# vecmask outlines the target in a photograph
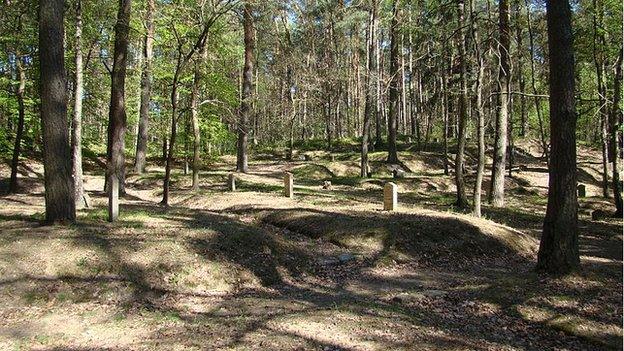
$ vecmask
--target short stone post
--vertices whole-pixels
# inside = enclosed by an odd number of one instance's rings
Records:
[[[293,190],[294,185],[293,174],[287,171],[284,175],[284,196],[291,198],[292,198],[294,193]]]
[[[236,177],[234,173],[230,173],[228,177],[228,190],[231,191],[235,191],[236,189]]]
[[[578,184],[577,189],[578,193],[578,197],[581,198],[587,197],[586,196],[586,186],[583,184]]]
[[[397,209],[398,197],[398,188],[396,184],[391,182],[387,182],[384,187],[384,211],[393,211]]]
[[[109,176],[109,181],[110,187],[109,185],[108,204],[108,221],[113,222],[118,219],[119,211],[119,180],[117,176],[113,172],[113,174]]]

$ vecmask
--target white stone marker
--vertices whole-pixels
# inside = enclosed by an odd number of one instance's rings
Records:
[[[384,211],[393,211],[397,209],[398,197],[398,187],[395,183],[389,182],[384,185]]]
[[[294,193],[293,190],[294,183],[293,178],[293,174],[287,171],[284,175],[284,196],[291,198],[292,198]]]
[[[236,189],[236,177],[234,173],[230,173],[228,177],[228,187],[229,191],[235,191]]]
[[[108,221],[113,222],[117,220],[119,213],[119,180],[117,176],[113,174],[113,175],[109,176],[109,184],[110,182],[108,198],[109,196],[108,207]]]

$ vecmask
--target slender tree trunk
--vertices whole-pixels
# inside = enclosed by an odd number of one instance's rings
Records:
[[[466,141],[467,111],[468,106],[467,101],[468,100],[467,85],[465,38],[464,19],[465,7],[464,0],[458,0],[458,17],[459,43],[460,75],[460,92],[458,106],[459,111],[458,128],[458,147],[455,160],[455,178],[457,195],[456,206],[461,209],[468,207],[468,202],[465,190],[464,171],[464,157]]]
[[[391,21],[390,34],[391,47],[390,52],[390,71],[391,79],[389,91],[389,105],[388,128],[388,153],[387,162],[392,163],[398,163],[397,146],[397,126],[399,110],[399,81],[400,77],[399,66],[400,62],[399,53],[398,12],[398,0],[393,0],[393,13]]]
[[[178,52],[176,68],[174,73],[172,89],[170,97],[171,103],[171,130],[165,167],[165,175],[163,183],[163,198],[160,204],[168,208],[169,204],[169,196],[171,173],[171,169],[173,165],[174,159],[175,144],[177,136],[178,101],[179,99],[178,87],[179,81],[179,76],[182,69],[182,53]]]
[[[130,16],[131,8],[131,0],[119,0],[119,7],[117,21],[115,28],[114,58],[113,65],[111,87],[111,95],[108,130],[108,143],[110,146],[110,151],[107,162],[107,175],[109,187],[113,176],[119,179],[119,190],[123,189],[122,185],[125,180],[125,170],[124,141],[126,126],[125,91],[126,66],[129,35]],[[109,189],[109,205],[113,200],[113,194]],[[109,222],[115,219],[109,212]]]
[[[471,29],[473,38],[477,67],[477,75],[475,83],[475,91],[476,95],[475,104],[475,109],[477,117],[478,161],[473,196],[473,214],[477,217],[481,217],[481,201],[482,183],[485,164],[485,136],[484,113],[483,109],[482,96],[484,69],[484,64],[479,39],[476,15],[474,12],[474,0],[471,3]]]
[[[9,193],[16,193],[18,190],[18,184],[17,177],[19,161],[19,157],[21,153],[21,145],[23,136],[25,113],[25,108],[24,99],[26,83],[26,76],[21,57],[16,54],[16,60],[17,72],[19,80],[19,85],[17,90],[18,110],[18,122],[13,151],[11,166],[11,171],[9,187]]]
[[[59,0],[40,1],[39,14],[39,48],[41,85],[40,86],[44,173],[45,193],[46,222],[74,222],[76,217],[75,208],[74,188],[72,176],[71,155],[69,141],[69,131],[67,117],[67,99],[64,60],[64,0]]]
[[[248,159],[247,144],[248,124],[250,109],[250,103],[252,92],[252,85],[254,40],[252,9],[250,2],[246,1],[244,9],[244,31],[245,53],[245,60],[243,74],[242,99],[241,103],[240,122],[238,140],[237,165],[237,171],[245,173],[248,171]]]
[[[191,123],[193,131],[193,151],[192,174],[192,191],[199,191],[199,177],[200,155],[201,138],[198,114],[198,100],[201,77],[202,79],[201,73],[200,64],[196,62],[195,67],[193,86],[191,93]],[[202,57],[204,60],[206,51],[204,50]],[[204,61],[200,62],[204,64]]]
[[[499,66],[498,91],[498,108],[496,118],[496,125],[495,140],[492,171],[492,178],[489,199],[494,207],[500,207],[504,206],[504,189],[506,158],[507,144],[510,94],[510,61],[509,57],[510,47],[510,25],[509,0],[499,0],[499,57],[500,61]]]
[[[81,0],[77,0],[75,5],[76,7],[76,22],[75,45],[75,64],[74,107],[72,123],[71,149],[72,151],[73,171],[75,194],[76,208],[81,209],[89,206],[85,196],[83,182],[82,157],[82,106],[83,84],[83,66],[82,43],[82,15]]]
[[[554,1],[547,1],[547,14],[550,81],[550,107],[551,157],[549,167],[549,183],[548,202],[539,251],[537,268],[551,273],[567,273],[578,268],[580,263],[578,239],[578,206],[577,193],[576,134],[575,84],[573,43],[570,6],[568,0]]]
[[[620,157],[620,149],[622,118],[622,111],[620,107],[621,103],[622,71],[622,66],[623,52],[621,47],[619,53],[615,69],[615,76],[613,92],[613,102],[610,117],[610,151],[612,162],[612,188],[614,195],[614,203],[616,208],[615,217],[622,218],[624,211],[622,195],[622,190],[620,182],[620,175],[619,168],[621,160]]]
[[[375,75],[376,94],[375,95],[375,141],[374,146],[377,148],[381,147],[383,143],[382,137],[383,99],[381,92],[381,88],[383,72],[383,68],[381,52],[381,43],[383,43],[383,33],[379,33],[379,20],[376,16],[374,24],[374,30],[377,41],[375,45],[375,52],[377,67]],[[377,38],[378,34],[381,38]]]
[[[540,138],[544,155],[548,164],[549,162],[549,151],[546,139],[545,131],[538,92],[536,83],[535,60],[534,61],[535,54],[534,37],[532,27],[530,0],[525,0],[525,7],[527,14],[527,28],[529,36],[530,54],[531,81],[532,89],[534,96],[534,103],[538,120],[540,134]]]
[[[608,130],[608,115],[606,103],[606,90],[604,78],[604,56],[598,46],[604,42],[604,36],[599,33],[599,27],[602,27],[602,10],[602,6],[599,6],[596,0],[593,0],[593,16],[592,20],[593,26],[593,55],[596,74],[596,81],[598,93],[598,99],[599,103],[598,112],[600,119],[602,162],[602,187],[603,197],[609,198],[608,160],[608,145],[609,141]]]
[[[369,164],[368,157],[369,136],[371,124],[375,107],[374,104],[374,99],[376,86],[374,77],[377,67],[376,55],[377,49],[376,27],[377,15],[377,1],[374,1],[370,9],[367,42],[367,68],[365,78],[365,103],[363,129],[362,133],[361,154],[360,176],[364,178],[368,177]]]
[[[139,125],[138,129],[134,170],[137,174],[142,174],[145,170],[148,137],[149,117],[149,108],[151,92],[153,45],[153,39],[155,30],[154,25],[155,0],[147,0],[146,23],[146,33],[144,38],[143,51],[143,66],[141,76],[141,89],[140,110]]]

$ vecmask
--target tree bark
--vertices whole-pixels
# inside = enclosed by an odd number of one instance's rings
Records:
[[[549,167],[549,182],[548,203],[538,257],[537,269],[559,274],[570,272],[578,268],[580,263],[578,239],[578,207],[577,194],[576,135],[575,83],[573,43],[570,6],[567,0],[558,1],[550,0],[547,4],[547,18],[549,57],[550,109],[551,155]]]
[[[74,190],[69,139],[69,131],[67,117],[67,103],[66,82],[64,62],[64,0],[59,0],[40,1],[39,14],[39,50],[41,83],[40,88],[43,146],[46,222],[75,222],[75,211]]]
[[[529,36],[530,60],[531,75],[531,79],[532,91],[534,95],[534,103],[536,110],[536,115],[537,115],[543,154],[546,158],[546,162],[549,163],[549,154],[548,145],[546,139],[539,97],[536,83],[535,72],[535,60],[531,59],[534,57],[535,53],[534,39],[532,27],[531,12],[531,6],[529,0],[525,0],[525,7],[527,15],[527,28]]]
[[[496,118],[496,123],[495,140],[492,171],[492,176],[489,199],[494,207],[500,207],[504,206],[504,189],[507,143],[508,132],[507,129],[509,116],[510,88],[510,60],[509,56],[510,48],[510,25],[509,0],[499,0],[499,44],[498,46],[500,63],[498,81],[498,108]]]
[[[613,93],[613,102],[610,117],[610,151],[612,162],[612,188],[614,195],[614,203],[616,208],[615,217],[622,218],[624,210],[620,180],[619,165],[620,167],[620,149],[622,118],[622,111],[620,107],[621,102],[622,72],[622,66],[623,52],[621,47],[619,53],[615,69],[615,75]]]
[[[85,196],[83,182],[82,155],[82,106],[83,84],[83,66],[82,43],[82,13],[81,0],[77,0],[75,5],[76,7],[76,22],[75,45],[75,67],[74,98],[74,108],[72,122],[72,129],[71,144],[73,167],[73,171],[75,194],[76,208],[80,209],[90,206]]]
[[[151,92],[152,68],[153,46],[153,40],[155,28],[154,23],[155,0],[147,0],[146,23],[146,32],[143,45],[143,66],[141,76],[141,88],[140,109],[139,124],[137,138],[134,171],[141,175],[145,170],[147,150],[149,121],[149,108]]]
[[[240,115],[237,156],[237,171],[245,173],[248,171],[248,158],[247,143],[248,125],[250,110],[250,102],[252,94],[253,65],[254,37],[253,20],[251,3],[246,1],[244,7],[244,32],[245,54],[243,75],[241,109]]]
[[[475,109],[477,117],[478,160],[476,176],[473,195],[473,214],[477,217],[481,217],[481,201],[482,183],[485,164],[485,136],[484,113],[483,109],[482,96],[484,69],[484,64],[479,39],[476,15],[474,12],[474,1],[471,1],[471,29],[474,43],[475,57],[477,65],[477,75],[475,83],[475,91],[476,95],[475,102]]]
[[[458,0],[458,17],[459,43],[460,75],[460,92],[458,106],[459,113],[458,126],[458,145],[455,160],[455,178],[457,197],[456,206],[461,209],[468,207],[468,202],[465,190],[464,171],[464,158],[466,139],[466,135],[468,99],[467,87],[466,58],[464,21],[465,5],[463,0]]]
[[[130,15],[131,9],[131,0],[119,0],[119,6],[115,31],[114,57],[112,73],[111,88],[111,94],[109,118],[108,133],[108,143],[110,146],[110,151],[107,162],[107,175],[109,187],[110,187],[112,177],[117,177],[119,181],[120,194],[125,180],[125,168],[124,139],[126,127],[125,90],[126,67],[129,36]],[[109,204],[113,202],[113,195],[109,188]],[[113,221],[115,218],[109,214],[109,221]]]
[[[399,54],[398,11],[398,0],[394,0],[393,3],[392,16],[390,30],[390,39],[391,43],[390,54],[390,69],[391,79],[389,91],[389,105],[388,128],[388,153],[387,162],[392,163],[398,163],[397,146],[396,142],[397,138],[397,126],[399,110],[399,84],[400,74],[399,70],[400,60]]]
[[[377,44],[376,32],[377,10],[377,1],[374,1],[369,11],[369,20],[367,42],[367,69],[365,77],[365,104],[362,136],[361,149],[361,155],[360,176],[364,178],[368,177],[369,169],[368,149],[369,145],[369,138],[371,123],[375,107],[374,104],[374,98],[376,86],[375,81],[372,77],[376,74],[377,64],[376,58]]]
[[[16,193],[18,190],[18,184],[17,177],[19,162],[19,158],[21,151],[21,145],[23,136],[25,113],[25,107],[24,100],[26,81],[26,76],[21,57],[16,54],[16,62],[17,72],[19,80],[19,84],[16,95],[17,95],[18,107],[18,122],[13,151],[11,166],[11,171],[9,187],[9,193]]]

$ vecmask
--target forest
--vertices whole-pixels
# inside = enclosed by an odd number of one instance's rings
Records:
[[[2,0],[0,10],[0,350],[620,350],[623,346],[623,58],[623,4],[618,0]]]

